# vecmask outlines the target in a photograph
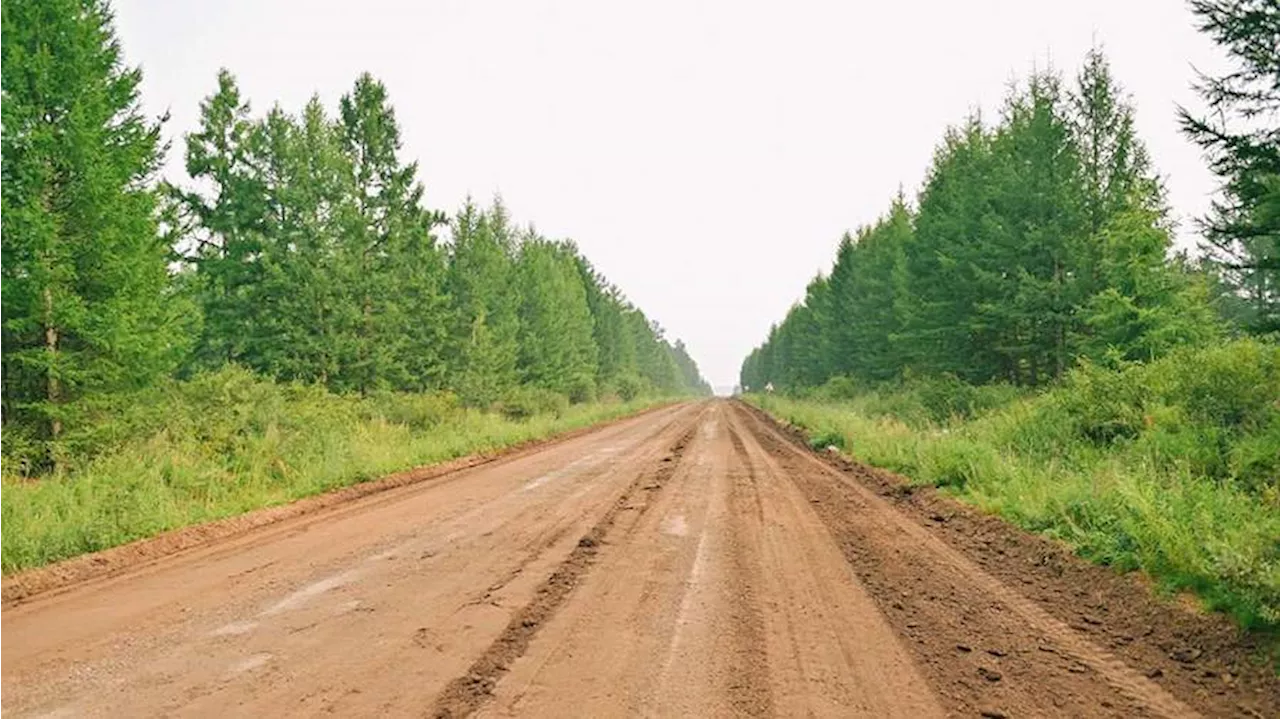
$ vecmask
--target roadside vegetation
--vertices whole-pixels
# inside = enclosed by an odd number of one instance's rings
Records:
[[[1200,222],[1204,243],[1196,256],[1173,252],[1170,208],[1134,124],[1135,110],[1097,48],[1072,78],[1040,71],[1013,87],[995,119],[975,115],[947,133],[915,202],[900,195],[880,220],[841,239],[833,269],[810,282],[805,296],[742,365],[741,384],[753,403],[808,430],[815,445],[841,447],[860,459],[939,487],[1029,529],[1067,541],[1085,557],[1123,569],[1142,569],[1168,588],[1189,590],[1253,628],[1280,628],[1280,211],[1280,128],[1271,123],[1280,104],[1280,51],[1272,41],[1280,21],[1272,2],[1192,2],[1202,26],[1237,64],[1232,74],[1199,85],[1212,118],[1181,111],[1182,128],[1201,146],[1223,185],[1212,215]]]
[[[105,411],[97,419],[99,452],[80,454],[57,473],[34,479],[5,475],[3,510],[3,569],[7,573],[106,548],[176,528],[288,502],[403,470],[502,448],[630,414],[663,402],[655,397],[570,404],[561,394],[526,391],[487,411],[464,406],[452,392],[335,394],[318,385],[275,383],[238,367],[228,367],[184,381],[161,381],[122,402],[119,411]]]
[[[915,483],[934,486],[1023,527],[1066,542],[1084,557],[1123,570],[1142,569],[1167,590],[1191,590],[1213,608],[1229,612],[1245,626],[1261,629],[1280,627],[1280,408],[1280,347],[1251,340],[1240,340],[1220,347],[1179,352],[1155,362],[1111,370],[1088,364],[1071,371],[1061,384],[1035,393],[1005,385],[974,386],[946,377],[859,389],[839,379],[795,397],[750,394],[747,399],[782,420],[804,429],[817,449],[833,446],[865,462],[900,473]]]
[[[124,65],[109,6],[104,0],[16,0],[3,4],[3,515],[3,566],[6,573],[179,526],[285,501],[395,470],[505,445],[625,413],[667,397],[710,392],[688,353],[600,274],[570,241],[551,239],[515,224],[499,200],[484,209],[469,201],[451,216],[429,206],[414,163],[402,157],[399,125],[384,84],[365,73],[332,109],[314,98],[303,107],[254,112],[225,70],[201,108],[201,125],[182,139],[187,178],[158,178],[166,146],[162,123],[143,116],[139,98],[141,72]]]

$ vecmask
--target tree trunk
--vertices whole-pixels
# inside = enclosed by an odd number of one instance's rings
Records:
[[[57,375],[54,368],[58,347],[59,335],[53,319],[54,312],[52,287],[46,286],[43,291],[43,316],[45,349],[49,356],[49,364],[47,369],[46,386],[47,401],[52,405],[57,405],[61,400],[61,390]],[[62,430],[61,420],[56,415],[50,419],[50,436],[55,439],[59,436]]]
[[[0,305],[0,427],[5,426],[9,421],[9,334],[5,330],[4,307]]]

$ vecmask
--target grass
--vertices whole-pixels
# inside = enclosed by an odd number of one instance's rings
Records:
[[[450,394],[387,394],[361,398],[331,394],[320,388],[277,384],[233,367],[184,382],[172,382],[120,403],[121,410],[104,410],[81,434],[67,439],[74,455],[58,473],[38,479],[23,478],[15,471],[22,448],[20,437],[7,442],[3,466],[2,539],[0,554],[5,575],[183,527],[293,501],[402,470],[510,446],[627,415],[663,401],[653,398],[559,406],[534,412],[485,412],[460,406]]]
[[[1246,627],[1274,634],[1280,625],[1280,347],[1243,340],[1216,348],[1184,353],[1151,364],[1116,368],[1080,367],[1060,386],[1036,395],[994,388],[1001,400],[941,419],[921,401],[930,394],[908,385],[834,397],[820,391],[807,399],[754,395],[747,399],[779,418],[805,429],[816,444],[839,446],[862,461],[901,473],[916,483],[932,485],[1026,529],[1064,541],[1089,560],[1127,570],[1141,569],[1169,591],[1191,591],[1212,609],[1228,612]]]

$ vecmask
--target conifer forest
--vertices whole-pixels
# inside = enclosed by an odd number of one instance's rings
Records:
[[[1007,4],[979,27],[964,3],[879,4],[807,6],[409,3],[354,8],[252,4],[266,18],[307,13],[304,21],[243,27],[244,7],[178,8],[141,0],[6,0],[1,4],[0,513],[5,643],[3,711],[14,716],[307,715],[1098,717],[1280,716],[1280,4],[1275,0],[1179,0],[1176,13],[1155,3]],[[1074,51],[1042,61],[1010,56],[1004,88],[978,70],[1049,38]],[[1071,44],[1067,20],[1107,28]],[[420,45],[383,54],[411,26]]]

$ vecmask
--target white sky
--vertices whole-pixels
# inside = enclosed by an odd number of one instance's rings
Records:
[[[574,2],[453,0],[421,3],[380,0],[317,2],[119,0],[116,20],[128,60],[144,68],[143,98],[149,113],[170,111],[171,173],[182,172],[180,136],[196,126],[199,100],[213,91],[218,67],[230,68],[257,112],[277,102],[293,112],[317,91],[330,107],[366,69],[386,83],[402,127],[406,158],[418,160],[429,206],[453,212],[468,192],[484,203],[499,191],[516,218],[549,236],[573,238],[596,266],[672,336],[682,338],[712,384],[733,385],[742,359],[799,296],[814,273],[829,268],[840,233],[877,218],[901,184],[913,198],[942,132],[976,106],[994,114],[1010,79],[1050,63],[1072,75],[1094,38],[1104,44],[1117,77],[1135,97],[1139,129],[1169,187],[1171,204],[1184,223],[1180,244],[1194,244],[1188,219],[1204,213],[1215,184],[1196,149],[1176,131],[1175,102],[1197,108],[1192,70],[1222,67],[1218,51],[1197,31],[1182,0],[785,2]]]

